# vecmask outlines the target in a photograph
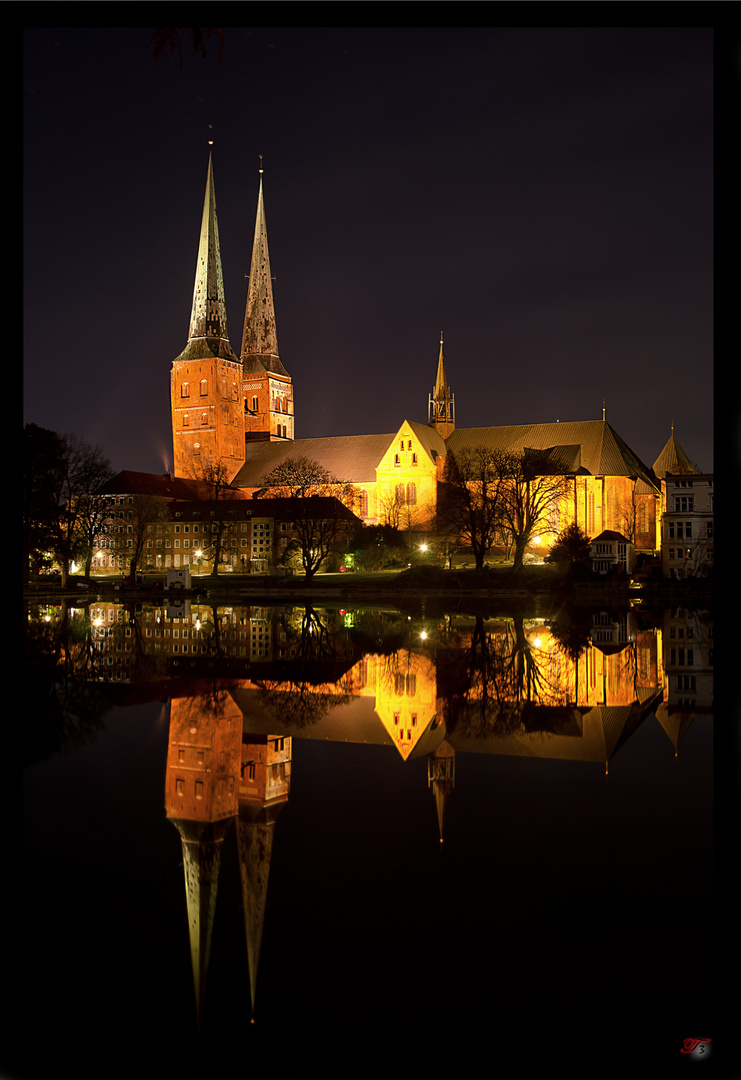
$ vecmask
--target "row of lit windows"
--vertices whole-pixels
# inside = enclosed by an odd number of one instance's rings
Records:
[[[693,556],[693,548],[667,548],[667,556],[669,561],[683,561],[690,560]],[[713,561],[714,557],[712,545],[711,547],[699,548],[701,557],[707,561]]]
[[[181,385],[181,398],[186,398],[190,397],[190,382],[184,381]],[[206,379],[202,379],[199,384],[200,396],[208,396],[208,384]]]

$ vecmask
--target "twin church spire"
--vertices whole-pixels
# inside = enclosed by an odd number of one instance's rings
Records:
[[[294,405],[292,381],[279,356],[264,202],[262,158],[251,262],[240,355],[236,356],[229,339],[217,215],[212,154],[210,150],[187,346],[173,362],[171,374],[171,398],[174,476],[205,477],[217,465],[233,479],[246,459],[247,445],[257,441],[290,441],[294,439]],[[436,384],[429,401],[429,422],[445,439],[454,429],[454,401],[446,379],[441,336]]]
[[[187,347],[177,360],[202,358],[202,353],[236,362],[236,356],[229,342],[215,195],[212,154],[210,152],[192,307]],[[279,357],[263,193],[262,166],[261,162],[259,192],[240,359],[245,373],[266,370],[288,377]]]
[[[191,313],[186,347],[173,363],[171,374],[171,402],[173,445],[173,471],[175,476],[205,478],[216,470],[231,481],[245,460],[247,442],[293,440],[293,384],[279,357],[266,228],[261,167],[258,202],[241,352],[238,358],[229,341],[217,215],[212,155],[210,151]]]

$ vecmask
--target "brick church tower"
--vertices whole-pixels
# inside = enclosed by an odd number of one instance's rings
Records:
[[[294,408],[292,380],[279,358],[263,194],[262,167],[260,167],[260,184],[241,352],[242,372],[242,395],[244,403],[244,429],[246,442],[294,440]]]
[[[241,390],[242,366],[229,343],[217,220],[212,160],[210,153],[188,340],[184,350],[173,362],[171,373],[171,408],[175,477],[207,479],[215,467],[221,467],[230,481],[244,462],[244,437],[243,400]]]

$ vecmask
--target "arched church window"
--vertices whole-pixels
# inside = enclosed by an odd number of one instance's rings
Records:
[[[189,385],[188,381],[181,384],[181,398],[188,398],[190,394]]]
[[[395,495],[397,505],[401,505],[404,503],[405,493],[405,487],[403,483],[396,484]]]
[[[200,382],[200,396],[206,396],[208,392],[207,383],[207,379],[202,379]]]
[[[200,444],[196,442],[193,446],[193,454],[196,455],[200,455]]]
[[[407,484],[406,493],[406,501],[408,505],[416,505],[417,499],[417,492],[416,485],[413,481]]]

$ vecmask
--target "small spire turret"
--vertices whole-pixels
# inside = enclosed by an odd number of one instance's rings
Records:
[[[443,438],[447,438],[455,428],[454,405],[454,397],[451,393],[446,376],[443,349],[443,334],[441,330],[439,356],[435,386],[428,400],[428,425],[435,427]]]

